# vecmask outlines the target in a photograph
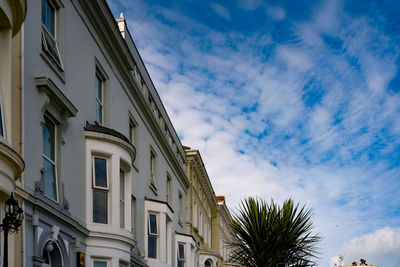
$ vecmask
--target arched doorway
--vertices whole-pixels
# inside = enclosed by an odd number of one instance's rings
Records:
[[[48,241],[44,247],[43,252],[43,259],[45,260],[43,266],[48,267],[64,267],[63,263],[62,254],[60,249],[56,243],[52,241]]]

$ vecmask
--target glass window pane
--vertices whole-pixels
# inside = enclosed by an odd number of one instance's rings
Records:
[[[157,258],[157,237],[155,236],[150,236],[149,234],[148,239],[148,257],[151,258]]]
[[[94,267],[107,267],[107,262],[101,261],[94,261]]]
[[[124,219],[125,221],[124,210],[125,206],[123,202],[121,200],[120,203],[120,208],[119,206],[120,212],[120,228],[124,228],[125,224]]]
[[[107,160],[102,158],[98,158],[96,157],[94,158],[95,170],[95,186],[108,188],[107,187]]]
[[[180,244],[178,245],[179,247],[179,259],[185,259],[184,252],[184,244]]]
[[[96,99],[96,121],[100,123],[102,123],[102,106]]]
[[[45,195],[55,200],[57,200],[57,191],[56,180],[55,167],[52,163],[45,158],[43,158],[43,167],[45,183],[44,189],[45,191]]]
[[[43,137],[43,154],[47,156],[50,159],[54,161],[55,157],[55,126],[46,116],[45,118],[45,122],[42,127]]]
[[[178,261],[178,267],[184,267],[184,261]]]
[[[120,200],[124,201],[125,197],[124,196],[124,173],[121,169],[120,172]]]
[[[55,11],[54,7],[50,4],[48,0],[42,0],[42,22],[43,24],[50,33],[51,34],[54,36],[54,25],[55,19],[54,21],[55,15]]]
[[[108,193],[107,191],[97,190],[93,190],[93,222],[107,224],[108,222],[108,201],[107,197]]]
[[[157,228],[157,218],[155,214],[149,214],[150,226],[150,233],[152,234],[156,234],[158,233]]]
[[[103,99],[102,85],[103,81],[102,80],[96,72],[96,97],[101,103]]]

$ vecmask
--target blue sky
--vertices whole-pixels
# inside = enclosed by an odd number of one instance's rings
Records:
[[[400,31],[399,1],[305,1],[300,0],[274,1],[244,0],[216,1],[107,0],[116,18],[122,11],[128,23],[129,29],[183,144],[200,150],[217,195],[226,195],[230,207],[234,209],[242,197],[257,195],[282,201],[290,197],[314,210],[316,229],[322,236],[320,266],[330,266],[338,254],[344,254],[347,264],[364,257],[368,263],[388,267],[400,266],[400,142],[400,77],[399,73]]]

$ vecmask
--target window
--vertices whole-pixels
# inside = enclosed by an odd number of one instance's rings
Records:
[[[136,145],[137,135],[136,129],[137,127],[137,123],[132,120],[134,119],[130,119],[129,124],[129,140],[134,146]]]
[[[135,236],[135,232],[136,216],[136,201],[133,195],[131,198],[131,231],[133,235],[134,236]]]
[[[104,123],[104,80],[101,78],[99,73],[97,71],[95,76],[96,98],[96,104],[95,102],[96,108],[96,116],[95,120],[101,125],[105,124]]]
[[[157,187],[156,180],[156,155],[154,151],[152,150],[151,149],[150,156],[150,182],[152,186]]]
[[[157,215],[155,214],[149,213],[148,218],[148,258],[157,258],[157,250],[158,234],[158,230]]]
[[[108,182],[107,159],[99,157],[94,157],[93,160],[93,222],[97,223],[108,224]]]
[[[57,12],[56,8],[53,3],[49,0],[42,0],[42,48],[46,55],[49,56],[52,61],[61,69],[63,69],[63,67],[58,47],[56,40],[56,18]]]
[[[3,106],[2,99],[1,88],[0,89],[0,135],[4,137],[5,137],[5,131],[4,122],[3,113],[4,115]]]
[[[198,223],[197,220],[197,216],[198,210],[196,201],[194,201],[193,212],[193,226],[197,228]]]
[[[95,260],[93,263],[93,267],[106,267],[108,266],[107,261]]]
[[[167,175],[167,180],[166,195],[166,199],[168,204],[171,205],[172,201],[171,188],[171,179],[169,175]]]
[[[178,217],[180,222],[184,221],[183,220],[183,197],[181,193],[179,193],[179,204]]]
[[[206,260],[204,264],[205,267],[211,267],[211,263],[210,260]]]
[[[43,165],[44,187],[44,194],[55,201],[58,201],[57,171],[56,166],[56,125],[49,117],[45,115],[44,118],[44,124],[42,125],[43,151],[42,157],[43,159]]]
[[[124,228],[125,226],[125,192],[124,194],[125,186],[125,174],[123,170],[121,168],[120,171],[120,204],[120,228]]]
[[[178,253],[177,257],[178,267],[184,267],[185,263],[185,249],[184,244],[180,243],[178,243]]]

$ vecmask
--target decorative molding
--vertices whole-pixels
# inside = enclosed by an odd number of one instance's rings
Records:
[[[55,84],[50,78],[44,77],[35,77],[35,84],[38,88],[39,92],[47,94],[48,100],[43,95],[41,98],[41,110],[43,115],[45,110],[49,104],[53,104],[59,110],[61,114],[67,117],[75,117],[78,111],[77,109]]]

